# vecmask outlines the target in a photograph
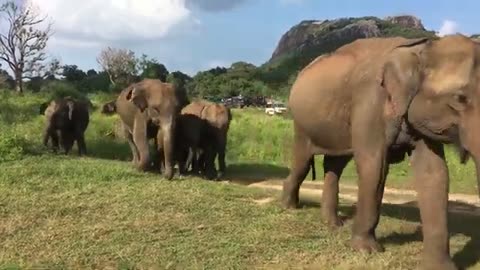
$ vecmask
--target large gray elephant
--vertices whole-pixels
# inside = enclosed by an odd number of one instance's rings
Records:
[[[297,206],[299,199],[299,188],[308,172],[312,155],[323,154],[325,174],[322,204],[322,215],[331,225],[341,225],[337,215],[338,181],[343,170],[353,156],[359,177],[358,199],[353,227],[351,246],[357,250],[380,251],[384,248],[378,243],[375,234],[389,164],[402,160],[407,153],[411,152],[411,161],[417,188],[424,243],[422,264],[425,269],[457,269],[449,255],[449,237],[447,225],[447,209],[449,176],[442,144],[452,143],[460,149],[462,162],[466,161],[466,156],[471,155],[475,163],[479,181],[480,157],[480,51],[480,45],[463,35],[452,35],[436,39],[374,38],[359,39],[315,60],[302,70],[291,88],[289,104],[294,124],[293,156],[289,174],[283,185],[283,205],[288,208]]]
[[[59,143],[62,147],[65,154],[68,154],[76,140],[79,155],[85,155],[87,151],[84,135],[89,123],[89,102],[75,99],[72,97],[68,96],[61,98],[57,98],[48,102],[41,104],[40,109],[40,114],[45,114],[45,126],[43,136],[43,143],[46,147],[50,138],[52,143],[52,147],[55,152],[59,149]]]
[[[150,151],[148,141],[149,138],[156,138],[156,133],[160,131],[162,135],[163,157],[165,164],[165,170],[164,174],[167,179],[172,179],[173,175],[173,167],[174,135],[176,124],[176,118],[182,107],[188,100],[185,94],[180,91],[172,84],[163,82],[157,79],[145,79],[137,83],[132,84],[122,91],[116,100],[114,110],[121,118],[125,132],[126,137],[131,149],[133,157],[133,162],[139,170],[147,170],[150,165]]]

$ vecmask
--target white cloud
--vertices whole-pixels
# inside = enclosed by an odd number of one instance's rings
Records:
[[[453,34],[457,34],[455,33],[459,32],[459,28],[458,24],[454,21],[450,20],[444,20],[442,25],[438,33],[439,36],[443,36]]]
[[[54,28],[57,41],[63,45],[88,46],[101,42],[110,41],[158,39],[164,37],[177,25],[191,18],[191,11],[185,7],[185,0],[68,0],[27,0],[39,7],[41,11],[47,13],[54,21]]]

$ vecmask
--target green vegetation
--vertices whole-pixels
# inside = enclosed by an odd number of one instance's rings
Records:
[[[92,158],[130,160],[130,151],[126,142],[114,136],[118,115],[106,116],[99,113],[102,104],[114,98],[113,94],[92,94],[85,96],[66,86],[62,83],[51,83],[52,88],[39,94],[26,94],[22,96],[18,96],[9,92],[0,92],[0,130],[5,130],[0,136],[0,162],[17,160],[48,152],[41,144],[41,133],[43,129],[43,116],[38,114],[39,105],[46,100],[54,97],[69,95],[81,97],[88,97],[92,102],[95,108],[91,116],[91,121],[86,133],[87,145]],[[250,171],[252,178],[258,173],[268,178],[284,178],[288,173],[292,139],[292,121],[286,116],[268,116],[260,109],[234,109],[228,140],[227,162],[234,168],[240,164],[249,164],[261,170],[263,165],[277,167],[279,170],[264,172]],[[473,162],[469,161],[465,166],[460,165],[457,155],[453,149],[446,147],[451,179],[451,192],[476,193],[476,183]],[[404,162],[391,166],[387,186],[407,188],[413,188],[413,184],[410,180],[408,157]],[[355,183],[357,177],[354,164],[350,162],[343,174],[342,181]],[[321,156],[316,156],[317,178],[321,179],[323,174]],[[310,174],[306,179],[311,179]]]

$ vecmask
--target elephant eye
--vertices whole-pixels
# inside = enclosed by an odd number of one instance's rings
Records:
[[[464,104],[468,103],[468,99],[466,95],[459,93],[455,94],[454,97],[455,101],[459,103]]]

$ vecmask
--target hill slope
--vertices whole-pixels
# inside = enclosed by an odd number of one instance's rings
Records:
[[[404,15],[406,16],[399,16],[389,17],[382,19],[375,17],[342,18],[331,20],[305,20],[294,26],[282,36],[270,60],[262,66],[264,73],[264,78],[267,82],[282,84],[288,81],[289,78],[319,55],[333,51],[338,48],[359,38],[378,37],[401,36],[410,38],[427,37],[435,37],[435,32],[426,30],[419,19],[413,16]]]

